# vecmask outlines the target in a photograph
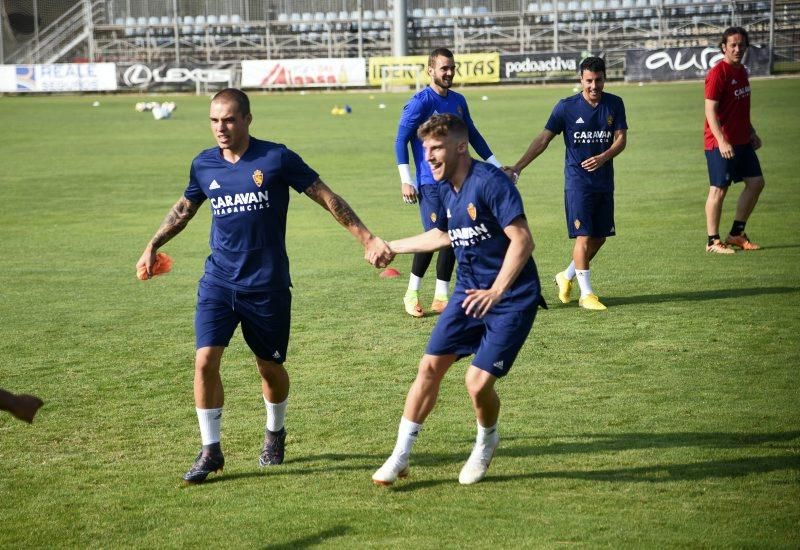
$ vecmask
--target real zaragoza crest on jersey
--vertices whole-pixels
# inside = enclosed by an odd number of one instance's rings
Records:
[[[607,118],[607,124],[608,126],[612,126],[614,121],[614,119],[613,115],[608,115]]]
[[[470,218],[474,221],[476,220],[477,216],[477,212],[476,208],[473,203],[469,203],[467,207],[467,212]]]
[[[432,212],[430,215],[430,218],[433,223],[436,223],[437,219],[437,217],[436,213]]]
[[[252,178],[255,184],[259,187],[262,185],[263,181],[263,172],[260,170],[256,169],[252,174]]]

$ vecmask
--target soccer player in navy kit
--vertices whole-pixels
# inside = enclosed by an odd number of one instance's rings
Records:
[[[571,262],[565,271],[558,273],[555,278],[561,303],[568,303],[571,299],[572,279],[577,277],[581,292],[579,306],[591,310],[606,310],[594,292],[590,280],[590,263],[609,236],[615,235],[614,212],[614,176],[612,159],[623,151],[626,145],[627,125],[624,104],[618,96],[603,92],[605,80],[605,64],[602,58],[588,57],[580,65],[582,92],[562,100],[556,105],[544,129],[532,142],[527,150],[517,163],[505,171],[512,177],[517,177],[523,169],[542,153],[556,135],[563,132],[566,147],[565,160],[565,205],[568,236],[575,239]]]
[[[387,264],[392,254],[386,244],[367,229],[346,202],[327,187],[313,170],[295,153],[283,145],[257,139],[248,134],[252,118],[248,97],[239,89],[225,89],[215,95],[210,106],[211,129],[218,146],[201,152],[192,163],[188,186],[145,249],[137,264],[144,267],[150,277],[158,249],[183,229],[205,201],[209,201],[212,218],[209,255],[199,285],[195,322],[196,344],[194,395],[203,448],[184,478],[187,483],[201,483],[212,472],[223,470],[224,458],[219,444],[224,392],[220,376],[221,357],[237,325],[241,324],[243,337],[253,352],[262,381],[262,391],[267,412],[264,443],[259,460],[261,466],[276,465],[283,462],[285,439],[284,419],[289,389],[289,376],[283,365],[288,345],[291,303],[289,267],[285,244],[286,221],[290,189],[304,193],[324,208],[365,246],[365,258],[377,267]]]
[[[468,124],[469,142],[480,157],[498,167],[502,166],[492,153],[487,143],[473,123],[464,96],[451,90],[456,67],[452,52],[444,47],[432,50],[428,60],[428,73],[431,80],[429,86],[412,97],[405,106],[399,123],[395,144],[396,158],[400,175],[402,196],[405,203],[412,204],[419,202],[420,214],[424,231],[436,227],[439,202],[436,182],[426,161],[421,141],[416,134],[418,128],[433,114],[453,113],[463,119]],[[404,306],[407,313],[415,317],[421,317],[425,314],[419,302],[419,292],[422,280],[432,260],[433,253],[416,253],[413,258],[408,288],[404,298]],[[447,305],[449,291],[448,287],[453,271],[455,259],[451,249],[447,248],[439,251],[436,268],[437,278],[433,301],[430,308],[435,313],[441,313]],[[409,165],[408,146],[410,142],[413,156],[416,180],[412,179]]]
[[[476,415],[478,432],[473,449],[459,476],[460,484],[471,484],[480,481],[485,475],[499,441],[498,424],[500,401],[494,387],[495,381],[508,373],[533,324],[538,306],[546,306],[541,298],[539,277],[531,254],[534,246],[518,190],[501,170],[487,163],[473,160],[468,153],[468,125],[455,114],[434,115],[420,127],[418,134],[424,145],[441,203],[435,226],[422,234],[388,243],[393,253],[432,252],[449,246],[453,248],[458,261],[457,278],[452,298],[438,320],[419,365],[417,376],[408,393],[394,451],[372,477],[374,484],[389,485],[408,474],[410,452],[424,421],[435,405],[441,381],[452,364],[460,358],[475,354],[466,374],[466,384]]]
[[[724,31],[720,45],[724,58],[707,73],[705,84],[705,116],[704,143],[710,182],[709,191],[705,207],[708,237],[706,251],[711,253],[734,254],[733,246],[745,250],[756,250],[761,247],[751,241],[745,232],[745,225],[757,203],[765,183],[758,157],[755,152],[762,144],[750,121],[750,102],[751,92],[747,71],[742,61],[749,44],[748,33],[742,27],[731,27]],[[719,227],[723,202],[731,183],[743,180],[745,186],[738,199],[733,225],[724,243],[720,240]]]

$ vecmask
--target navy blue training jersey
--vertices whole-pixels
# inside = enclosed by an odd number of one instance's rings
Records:
[[[457,259],[457,278],[454,291],[472,289],[487,289],[492,286],[502,266],[510,241],[503,230],[517,218],[525,215],[519,191],[501,170],[487,163],[473,160],[469,173],[459,191],[455,191],[450,182],[441,182],[439,189],[444,212],[438,217],[437,228],[448,233]],[[535,262],[531,256],[503,299],[491,309],[497,313],[526,310],[537,307],[540,300],[540,283]]]
[[[608,150],[613,142],[615,131],[627,129],[625,110],[622,98],[603,92],[597,106],[593,107],[584,99],[582,93],[560,100],[554,108],[544,128],[556,134],[564,133],[564,140],[566,148],[565,157],[565,189],[582,189],[590,191],[609,192],[614,190],[613,160],[609,161],[592,173],[581,167],[581,162]]]
[[[409,164],[409,159],[407,146],[410,141],[414,160],[417,186],[437,183],[432,175],[430,167],[424,155],[424,149],[421,141],[416,134],[418,128],[433,115],[449,113],[458,116],[467,124],[469,141],[476,153],[484,159],[489,158],[492,154],[490,148],[472,121],[464,96],[451,90],[443,97],[428,86],[413,96],[405,106],[399,122],[398,130],[395,142],[395,149],[397,164]]]
[[[239,161],[234,164],[225,160],[218,146],[203,151],[192,161],[189,182],[183,196],[194,203],[200,204],[209,199],[212,221],[209,244],[212,252],[206,260],[204,279],[236,290],[249,291],[285,290],[290,287],[289,263],[285,245],[286,220],[289,201],[289,187],[300,193],[317,180],[318,174],[304,163],[298,155],[283,145],[251,138],[248,148]]]

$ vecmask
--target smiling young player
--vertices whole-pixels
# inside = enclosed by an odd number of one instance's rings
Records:
[[[422,140],[441,204],[435,227],[420,235],[388,243],[393,253],[421,253],[452,247],[459,263],[453,295],[437,322],[419,365],[417,376],[408,393],[394,451],[372,478],[375,484],[389,485],[408,474],[410,452],[424,421],[436,402],[442,378],[454,362],[463,357],[475,354],[466,374],[466,384],[476,416],[478,433],[473,449],[458,478],[461,484],[474,484],[484,477],[499,442],[498,424],[500,401],[494,387],[496,380],[507,375],[531,329],[539,306],[545,306],[541,296],[537,268],[531,255],[534,245],[518,190],[501,170],[489,164],[471,159],[468,149],[468,126],[453,114],[434,115],[418,129],[418,136]]]
[[[517,175],[544,151],[557,134],[563,133],[566,147],[565,158],[565,201],[566,219],[569,238],[575,239],[570,266],[555,276],[560,302],[565,303],[571,301],[572,280],[577,277],[580,290],[579,307],[591,310],[606,310],[594,292],[590,279],[590,263],[605,242],[607,237],[615,235],[614,208],[614,172],[612,159],[622,152],[626,145],[627,122],[624,105],[620,97],[603,92],[606,78],[604,59],[590,56],[581,62],[580,71],[582,91],[578,94],[561,100],[555,107],[542,132],[534,139],[525,153],[513,167],[506,168],[507,173]]]

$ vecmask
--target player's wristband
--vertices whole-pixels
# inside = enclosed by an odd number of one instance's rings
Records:
[[[495,155],[492,155],[488,158],[484,160],[488,163],[489,163],[498,168],[502,168],[502,164],[496,159]]]
[[[398,169],[401,179],[401,183],[407,183],[413,185],[410,170],[410,164],[399,164]]]

